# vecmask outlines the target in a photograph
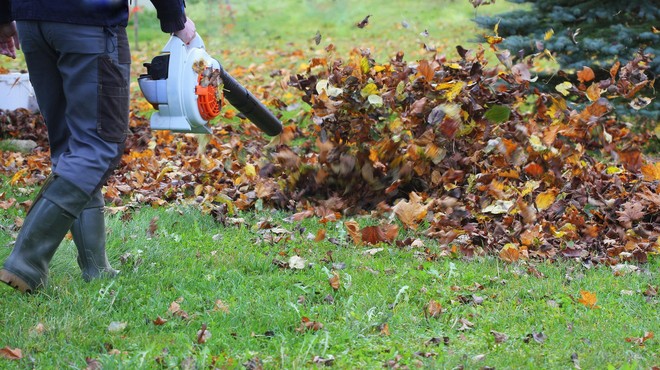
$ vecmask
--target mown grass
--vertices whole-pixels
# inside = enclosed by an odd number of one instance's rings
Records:
[[[658,298],[647,290],[657,284],[658,259],[640,267],[639,271],[618,276],[608,267],[586,267],[575,261],[506,263],[487,256],[468,261],[446,257],[431,262],[420,257],[424,249],[379,245],[383,250],[372,255],[349,241],[340,223],[321,224],[315,219],[290,223],[287,214],[277,212],[245,213],[241,224],[225,226],[187,206],[173,205],[168,208],[138,208],[109,215],[109,255],[114,266],[122,271],[118,279],[83,282],[75,262],[75,248],[69,239],[62,244],[51,265],[51,279],[47,290],[25,297],[5,287],[0,289],[0,347],[21,348],[25,358],[16,361],[0,360],[3,368],[85,368],[87,358],[110,368],[203,368],[214,364],[221,368],[239,368],[256,358],[267,368],[315,368],[314,357],[333,358],[335,368],[379,368],[388,361],[413,367],[444,368],[489,366],[499,368],[568,368],[577,364],[583,368],[649,368],[659,363],[660,343],[654,337],[639,345],[625,339],[643,337],[645,332],[658,332]],[[290,232],[290,240],[270,242],[256,224],[266,219]],[[282,269],[273,260],[287,261],[294,254],[307,260],[305,269]],[[15,217],[25,214],[11,208],[0,217],[3,230],[11,230]],[[5,231],[0,237],[0,260],[10,253],[11,236]],[[598,309],[579,303],[582,290],[596,294]],[[303,316],[324,325],[319,331],[301,330]],[[4,194],[22,200],[30,195],[3,185]],[[432,300],[444,307],[438,317],[432,317],[427,308]],[[318,243],[307,238],[325,227],[328,238]],[[203,324],[212,335],[205,344],[196,343]],[[441,252],[436,242],[422,238],[430,252]],[[341,279],[338,291],[328,281],[334,271]],[[508,339],[497,344],[491,331],[507,334]],[[125,329],[113,333],[109,328],[113,322],[125,324]],[[184,314],[171,312],[171,302],[177,302]],[[162,325],[153,324],[159,316],[168,321]],[[362,224],[373,223],[369,218],[357,218]]]
[[[108,215],[108,247],[111,263],[122,271],[117,279],[83,282],[75,262],[75,248],[70,240],[65,240],[52,262],[49,288],[26,297],[0,285],[0,347],[21,348],[23,360],[0,360],[0,368],[83,368],[97,360],[105,368],[209,368],[250,368],[260,362],[266,368],[292,369],[322,367],[314,358],[333,359],[334,368],[381,368],[384,364],[428,368],[584,368],[646,369],[660,364],[660,341],[653,337],[640,345],[625,339],[643,337],[646,331],[660,334],[658,299],[648,287],[657,287],[660,263],[656,255],[636,272],[618,275],[607,266],[584,266],[578,261],[504,263],[496,258],[482,257],[470,261],[448,257],[430,261],[423,258],[424,249],[379,245],[383,250],[372,255],[349,241],[341,223],[321,224],[315,219],[289,223],[289,214],[265,211],[240,214],[244,224],[224,226],[190,206],[173,204],[167,208],[140,207]],[[212,52],[221,55],[227,66],[256,64],[297,49],[311,55],[333,43],[341,56],[354,47],[370,48],[382,60],[403,49],[409,61],[427,53],[421,43],[432,44],[451,58],[455,44],[465,44],[479,32],[469,20],[475,11],[464,1],[402,1],[387,7],[375,1],[268,1],[231,2],[234,19],[205,2],[189,3],[189,10]],[[151,14],[140,17],[141,51],[135,51],[137,62],[144,62],[165,42]],[[25,217],[25,211],[16,205],[0,213],[0,261],[10,255],[17,217]],[[266,218],[291,233],[291,240],[268,242],[256,224]],[[4,176],[0,188],[3,199],[30,200],[36,189],[10,185]],[[279,268],[272,260],[286,261],[297,254],[308,262],[303,270]],[[598,308],[590,308],[578,302],[583,290],[596,294]],[[301,330],[303,316],[324,325],[320,330]],[[422,239],[430,252],[440,252],[440,246],[417,233],[408,234]],[[198,343],[198,332],[204,324],[213,335],[203,344]],[[481,7],[480,12],[497,12],[513,5],[499,1],[495,7]],[[435,318],[428,313],[429,302],[436,301],[444,308]],[[319,243],[308,239],[321,228],[327,229],[327,238]],[[328,280],[334,271],[340,278],[339,290],[332,289]],[[361,30],[353,25],[371,13],[370,25]],[[491,331],[507,334],[507,340],[497,343]],[[123,330],[109,331],[112,323],[126,324]],[[273,65],[300,63],[284,57]],[[323,35],[319,46],[312,40],[317,30]],[[172,314],[170,306],[177,301],[181,311]],[[363,216],[358,222],[366,224],[378,222]],[[158,317],[168,320],[162,325],[153,324]],[[418,35],[426,29],[429,37]]]

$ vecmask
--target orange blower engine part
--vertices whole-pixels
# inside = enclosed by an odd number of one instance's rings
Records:
[[[200,113],[200,114],[203,119],[208,121],[216,117],[220,114],[221,107],[221,103],[217,97],[217,87],[212,85],[204,86],[199,85],[202,79],[201,73],[198,78],[198,84],[195,88],[195,94],[198,96],[197,103]]]

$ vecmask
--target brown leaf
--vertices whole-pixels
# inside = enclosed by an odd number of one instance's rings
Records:
[[[461,327],[456,330],[460,331],[464,331],[472,329],[474,326],[474,324],[468,320],[464,318],[462,318],[457,321],[461,324]]]
[[[643,295],[649,297],[654,297],[658,295],[658,287],[650,285],[649,284],[647,288],[644,292]]]
[[[151,219],[147,232],[147,236],[151,237],[155,235],[158,228],[158,222],[159,218],[160,217],[156,216]]]
[[[325,239],[326,235],[326,229],[319,229],[316,234],[314,240],[315,242],[319,242]]]
[[[330,286],[335,290],[338,290],[340,287],[340,279],[339,275],[335,272],[333,272],[333,276],[329,278],[329,282]]]
[[[506,334],[494,331],[495,330],[491,330],[490,332],[494,337],[496,345],[504,342],[507,341],[508,337]]]
[[[621,222],[625,227],[630,228],[632,227],[632,223],[644,217],[645,213],[643,212],[644,208],[643,204],[636,202],[630,202],[623,203],[623,210],[616,212],[619,216],[617,220]]]
[[[301,333],[307,331],[317,331],[322,329],[324,325],[322,323],[315,321],[310,320],[308,317],[302,317],[300,327],[296,328],[296,331],[301,332]]]
[[[442,314],[443,310],[442,306],[439,302],[432,299],[429,302],[426,310],[428,315],[433,318],[437,318],[438,317]]]
[[[410,201],[403,200],[398,202],[392,209],[402,223],[412,229],[417,229],[420,222],[427,216],[428,205],[421,204],[421,199],[413,192],[410,196]]]
[[[584,65],[583,69],[577,72],[577,76],[579,81],[583,83],[588,82],[594,79],[595,75],[593,71],[590,67]]]
[[[253,358],[242,364],[244,366],[246,370],[263,370],[264,368],[263,363],[261,359],[255,356]]]
[[[418,67],[418,71],[421,76],[429,83],[433,81],[434,76],[435,72],[433,67],[429,61],[425,60],[421,60],[419,63]]]
[[[518,261],[521,257],[520,251],[517,245],[516,245],[512,243],[508,243],[500,250],[499,254],[500,258],[506,262],[512,263]]]
[[[364,243],[374,245],[383,242],[392,243],[398,233],[398,226],[389,224],[391,225],[369,226],[366,227],[361,230],[361,239]]]
[[[201,328],[197,333],[197,344],[203,344],[207,342],[211,337],[211,333],[207,329],[207,324],[203,323]]]
[[[219,299],[215,301],[215,302],[213,310],[215,311],[219,311],[225,313],[229,313],[229,306],[222,301],[222,300]]]
[[[87,366],[86,366],[85,370],[102,370],[103,368],[102,364],[96,359],[94,359],[90,357],[86,357],[85,359],[86,363]]]
[[[362,233],[360,232],[360,228],[358,223],[354,220],[344,221],[344,225],[346,228],[348,233],[352,238],[355,244],[357,245],[361,245],[362,243]]]
[[[159,316],[154,320],[153,319],[153,324],[157,326],[161,326],[165,324],[169,320],[165,319],[164,319]]]
[[[638,338],[639,337],[633,337],[625,338],[626,343],[627,342],[636,344],[640,346],[644,346],[644,344],[646,341],[654,338],[654,333],[652,332],[645,332],[643,336]]]
[[[644,176],[644,180],[647,181],[653,181],[660,180],[660,161],[656,162],[647,164],[641,167],[641,171]]]
[[[379,326],[379,330],[380,334],[386,336],[390,336],[390,332],[388,323],[384,323],[380,325]]]
[[[21,349],[17,348],[13,349],[7,346],[3,348],[0,348],[0,357],[11,360],[19,360],[23,358]]]
[[[368,25],[369,21],[369,19],[371,15],[367,15],[364,19],[357,23],[356,26],[359,28],[363,28]]]

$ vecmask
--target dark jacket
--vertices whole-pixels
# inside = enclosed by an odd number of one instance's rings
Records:
[[[128,0],[0,0],[0,23],[7,23],[13,20],[32,20],[57,22],[88,25],[109,26],[127,26],[129,11]],[[185,5],[185,0],[151,0],[156,9],[162,31],[168,33],[176,32],[184,28],[186,17],[184,9]]]

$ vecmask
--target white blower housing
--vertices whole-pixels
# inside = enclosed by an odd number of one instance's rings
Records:
[[[199,82],[199,75],[196,71],[195,65],[203,64],[214,69],[221,69],[219,62],[211,57],[206,51],[202,38],[197,34],[188,46],[179,38],[172,35],[157,58],[150,64],[145,64],[148,69],[161,57],[163,65],[159,68],[164,69],[166,64],[166,74],[157,76],[153,73],[142,75],[138,78],[139,86],[147,101],[153,105],[158,111],[152,114],[150,121],[151,128],[155,130],[169,130],[177,132],[211,133],[208,123],[209,119],[203,117],[199,107],[197,87]]]

